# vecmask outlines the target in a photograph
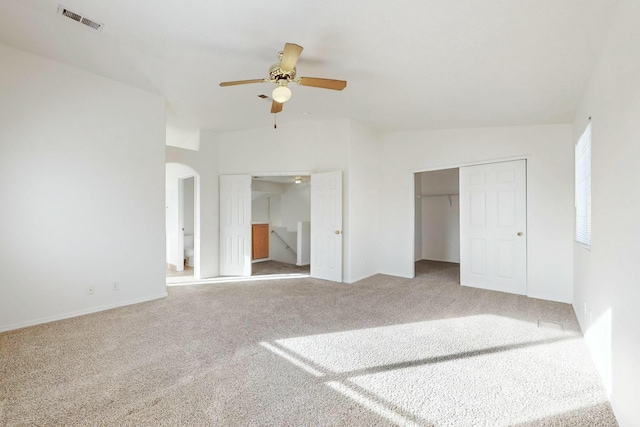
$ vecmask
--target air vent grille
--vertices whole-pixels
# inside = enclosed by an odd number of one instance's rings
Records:
[[[68,9],[62,5],[58,5],[58,14],[62,15],[81,23],[95,30],[100,30],[103,28],[104,24],[96,22],[77,13]]]
[[[82,18],[81,16],[66,9],[63,9],[62,14],[63,15],[68,17],[76,21],[80,22]]]

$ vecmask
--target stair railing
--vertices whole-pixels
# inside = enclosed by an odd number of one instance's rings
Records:
[[[286,249],[290,250],[297,258],[297,254],[287,243],[275,230],[271,230],[271,234],[275,234],[275,235],[286,247]]]

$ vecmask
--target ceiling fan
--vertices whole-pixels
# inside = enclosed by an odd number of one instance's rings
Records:
[[[296,77],[296,64],[303,49],[301,46],[290,43],[286,43],[283,51],[278,52],[278,57],[281,61],[271,66],[269,72],[269,78],[248,80],[233,81],[219,83],[223,87],[237,85],[257,83],[274,83],[277,85],[272,94],[272,104],[271,113],[277,113],[282,111],[283,103],[287,102],[291,97],[291,91],[287,85],[292,82],[305,86],[336,90],[341,91],[346,87],[347,82],[343,80],[338,80],[308,77]]]

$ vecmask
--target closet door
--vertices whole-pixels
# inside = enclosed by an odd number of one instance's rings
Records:
[[[460,268],[462,285],[518,294],[527,294],[526,234],[526,160],[513,161],[481,165],[460,168],[460,227],[461,261]]]

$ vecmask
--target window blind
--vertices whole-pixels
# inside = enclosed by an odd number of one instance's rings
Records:
[[[575,147],[575,197],[576,219],[576,241],[587,246],[591,246],[591,237],[592,233],[591,218],[591,124],[590,122]]]

